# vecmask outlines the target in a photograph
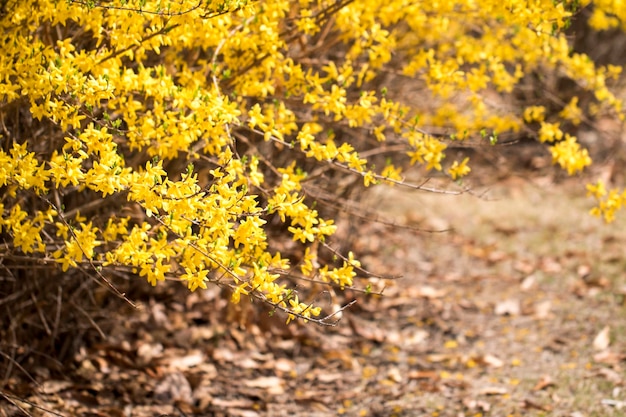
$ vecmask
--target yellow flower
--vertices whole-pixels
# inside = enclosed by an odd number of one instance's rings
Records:
[[[544,121],[546,109],[542,106],[529,106],[524,111],[523,118],[526,123],[537,122],[542,122]]]
[[[241,296],[243,294],[248,296],[249,292],[246,288],[248,286],[247,283],[243,283],[243,284],[236,286],[232,293],[231,300],[234,304],[236,304],[240,302]]]
[[[461,163],[454,161],[452,165],[448,170],[448,172],[452,179],[455,180],[460,178],[468,174],[472,170],[467,164],[469,160],[469,157],[466,157]]]
[[[562,110],[559,114],[563,118],[572,122],[576,126],[580,124],[582,120],[583,114],[582,110],[578,106],[578,97],[573,97],[570,101]]]
[[[591,164],[591,160],[586,149],[581,149],[574,136],[566,134],[566,138],[550,148],[552,155],[553,163],[558,164],[563,168],[567,170],[568,174],[571,175],[582,170]]]
[[[593,196],[597,199],[599,199],[606,195],[607,192],[604,183],[600,180],[599,180],[594,184],[589,184],[586,186],[587,192],[587,196]]]
[[[563,137],[563,133],[560,128],[560,123],[553,123],[541,122],[541,126],[539,132],[539,140],[542,142],[553,142],[561,140]]]

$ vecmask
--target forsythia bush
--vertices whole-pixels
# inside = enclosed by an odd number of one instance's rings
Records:
[[[135,273],[154,285],[166,279],[183,280],[191,291],[213,284],[231,287],[233,303],[251,295],[294,317],[324,322],[331,317],[294,291],[291,280],[300,279],[351,287],[362,270],[353,255],[336,253],[326,265],[317,250],[335,251],[329,242],[337,226],[317,208],[313,184],[331,191],[343,176],[359,177],[365,186],[378,183],[405,184],[402,172],[403,161],[446,173],[454,181],[470,173],[469,160],[447,161],[444,157],[448,143],[466,140],[495,141],[506,136],[532,136],[549,145],[554,162],[573,175],[592,163],[587,152],[563,126],[580,124],[584,117],[609,110],[621,117],[622,105],[606,84],[621,73],[619,66],[598,67],[584,55],[573,53],[563,32],[585,2],[541,0],[374,1],[370,0],[224,0],[0,0],[0,192],[1,230],[6,240],[0,251],[4,265],[34,263],[62,269],[82,268],[107,281],[108,271]],[[581,108],[577,96],[550,113],[540,100],[520,106],[494,104],[493,96],[510,97],[535,73],[569,78],[595,99]],[[599,30],[626,24],[626,9],[617,2],[597,1],[590,23]],[[279,252],[282,235],[295,242],[302,257],[291,259]],[[606,193],[599,183],[589,190],[602,201]],[[597,211],[607,217],[610,210],[604,201]]]

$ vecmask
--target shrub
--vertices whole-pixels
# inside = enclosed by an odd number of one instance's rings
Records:
[[[458,183],[470,170],[469,159],[445,160],[446,148],[461,142],[493,144],[531,136],[548,145],[554,162],[573,175],[592,163],[587,150],[580,146],[571,127],[603,111],[622,115],[622,104],[606,84],[620,74],[619,66],[597,66],[586,55],[572,52],[564,31],[582,6],[578,1],[472,1],[422,2],[349,0],[251,1],[172,0],[4,0],[0,2],[0,133],[3,139],[0,160],[2,263],[7,270],[35,274],[35,266],[51,271],[83,270],[115,289],[114,274],[136,275],[153,285],[167,279],[182,281],[192,291],[214,285],[230,288],[232,302],[252,296],[287,314],[287,321],[297,318],[329,324],[336,318],[293,287],[293,282],[319,282],[343,288],[356,286],[355,279],[369,276],[351,252],[337,251],[332,242],[337,202],[354,199],[356,189],[382,183],[433,191],[424,183],[408,183],[402,174],[409,165],[421,165],[425,173],[439,171]],[[581,102],[576,95],[556,106],[545,91],[560,78],[567,78],[594,98]],[[591,22],[599,30],[625,23],[626,15],[598,1]],[[523,95],[525,85],[545,87]],[[597,210],[608,218],[611,209],[601,205]],[[591,192],[601,198],[603,189],[598,184]]]

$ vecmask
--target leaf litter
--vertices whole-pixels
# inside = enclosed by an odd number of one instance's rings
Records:
[[[339,416],[468,416],[482,415],[541,416],[548,412],[560,415],[618,416],[626,400],[623,389],[626,346],[624,315],[624,283],[620,270],[620,253],[626,238],[585,216],[584,202],[570,200],[571,183],[552,185],[551,194],[533,187],[517,185],[510,198],[492,202],[465,195],[452,204],[445,198],[385,191],[394,216],[411,218],[415,206],[421,207],[419,217],[443,219],[454,232],[423,236],[407,230],[390,230],[375,224],[364,226],[355,249],[363,253],[369,267],[405,276],[388,284],[383,297],[347,294],[346,299],[357,297],[357,305],[343,313],[343,321],[333,329],[300,324],[285,326],[283,317],[270,317],[257,306],[229,306],[215,290],[183,297],[175,288],[137,313],[119,311],[119,328],[104,342],[82,349],[72,366],[75,371],[43,381],[40,386],[10,380],[3,395],[9,415],[19,415],[20,411],[40,416],[42,409],[62,415],[157,416]],[[528,202],[539,197],[547,201],[539,208]],[[596,265],[591,259],[610,260]]]

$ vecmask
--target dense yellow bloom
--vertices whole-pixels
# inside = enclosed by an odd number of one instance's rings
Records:
[[[561,130],[564,120],[578,125],[589,109],[580,107],[576,96],[554,116],[538,103],[526,103],[524,110],[493,105],[491,95],[507,98],[535,72],[571,77],[596,99],[588,108],[609,109],[621,116],[622,104],[606,85],[622,70],[616,66],[598,67],[585,55],[572,53],[563,31],[577,11],[567,2],[459,1],[423,2],[357,0],[346,2],[268,0],[211,2],[143,0],[85,1],[27,0],[9,3],[12,10],[0,14],[0,134],[6,146],[0,149],[0,185],[3,189],[1,230],[12,236],[6,250],[38,257],[53,255],[62,270],[77,267],[130,269],[153,285],[168,278],[178,278],[192,291],[214,283],[232,288],[232,301],[255,296],[288,313],[288,320],[320,316],[321,309],[299,300],[290,281],[291,265],[276,248],[295,247],[313,248],[333,238],[337,225],[318,211],[315,186],[336,187],[334,172],[352,176],[367,186],[383,183],[402,184],[402,158],[427,170],[446,171],[455,180],[471,172],[467,159],[445,164],[446,141],[490,137],[495,144],[498,134],[515,134],[538,124],[537,139],[550,143],[554,162],[573,175],[592,163],[586,150]],[[315,249],[306,249],[300,267],[302,274],[346,287],[354,285],[361,264],[352,255],[324,264]],[[624,26],[626,9],[615,2],[598,0],[590,23],[600,29]],[[617,191],[608,194],[598,185],[589,189],[600,203],[597,213],[609,220],[624,201]],[[270,228],[282,229],[289,244],[272,244]]]
[[[563,169],[567,170],[568,174],[572,175],[582,170],[591,164],[591,160],[586,149],[582,149],[580,145],[576,142],[576,138],[566,134],[565,139],[557,143],[550,148],[552,155],[553,163],[560,165]]]

